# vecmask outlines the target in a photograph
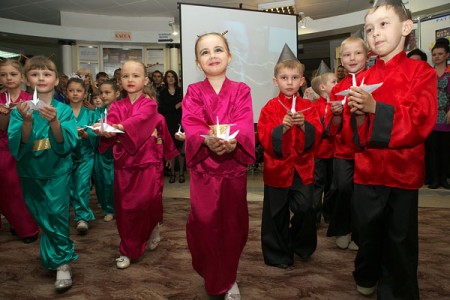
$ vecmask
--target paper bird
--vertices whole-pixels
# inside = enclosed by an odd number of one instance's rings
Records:
[[[5,94],[6,100],[5,107],[9,108],[11,103],[10,95],[7,91]]]
[[[184,134],[181,130],[181,126],[182,127],[180,123],[179,126],[178,130],[175,134],[178,136],[182,136]]]
[[[101,124],[94,127],[95,126],[85,126],[85,128],[90,128],[93,130],[98,130],[101,132],[111,132],[120,133],[124,133],[124,131],[118,129],[110,125],[105,123],[101,123]]]
[[[46,104],[38,98],[37,93],[36,87],[35,87],[33,95],[33,99],[32,99],[25,102],[28,104],[30,110],[40,110],[38,109],[46,106]]]
[[[220,124],[219,121],[218,117],[216,117],[216,125],[211,126],[211,127],[215,127],[216,131],[216,136],[202,135],[201,136],[207,139],[217,138],[222,139],[226,141],[230,141],[230,140],[235,138],[239,132],[239,130],[230,135],[230,127],[236,124]],[[225,130],[219,130],[224,127],[225,127]]]
[[[363,90],[369,93],[371,93],[377,89],[383,84],[382,82],[377,84],[367,85],[364,84],[364,77],[359,87]],[[350,90],[351,89],[347,89],[337,93],[335,95],[343,96],[347,97]],[[352,77],[352,86],[353,86],[357,87],[355,75],[357,74],[351,73]],[[343,104],[345,104],[346,97],[343,101],[342,99]]]

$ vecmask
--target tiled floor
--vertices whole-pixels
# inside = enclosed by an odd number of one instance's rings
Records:
[[[435,207],[450,208],[450,191],[442,188],[433,190],[425,186],[419,190],[419,207]],[[247,197],[248,201],[263,201],[263,185],[262,172],[258,171],[254,173],[248,172],[248,178]],[[166,197],[183,198],[189,198],[189,175],[187,171],[186,176],[186,182],[182,184],[178,183],[178,177],[176,182],[172,184],[168,183],[168,177],[166,177],[163,195]]]

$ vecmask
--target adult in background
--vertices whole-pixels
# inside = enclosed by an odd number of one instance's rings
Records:
[[[176,72],[172,70],[165,71],[163,82],[164,82],[163,88],[160,91],[158,100],[159,104],[158,109],[160,114],[163,115],[166,121],[169,131],[180,154],[178,157],[179,169],[179,183],[185,183],[184,170],[185,163],[184,150],[184,142],[175,139],[174,136],[178,130],[181,123],[182,112],[181,108],[183,95],[181,87],[178,84],[178,76]],[[174,183],[176,179],[175,170],[175,164],[172,163],[169,183]]]

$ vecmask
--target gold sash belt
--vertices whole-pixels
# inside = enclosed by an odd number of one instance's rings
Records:
[[[33,149],[33,151],[37,151],[49,149],[51,148],[51,144],[50,143],[49,138],[44,138],[46,139],[43,139],[35,141]]]

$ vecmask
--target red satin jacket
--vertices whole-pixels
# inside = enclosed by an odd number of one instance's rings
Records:
[[[305,119],[305,131],[301,130],[298,126],[294,126],[284,134],[282,132],[283,127],[282,124],[283,119],[287,113],[286,109],[280,103],[281,100],[285,107],[291,108],[292,104],[292,98],[287,98],[284,94],[280,93],[278,97],[272,99],[262,108],[258,123],[258,133],[261,144],[264,149],[264,183],[269,186],[273,187],[286,188],[292,186],[295,169],[300,177],[304,185],[312,184],[314,179],[314,149],[317,145],[320,139],[322,132],[322,125],[315,106],[309,100],[303,99],[297,94],[296,111],[311,107],[311,108],[303,112]]]
[[[436,71],[425,62],[409,59],[403,51],[386,63],[378,58],[376,64],[365,72],[365,84],[373,84],[383,82],[383,85],[372,93],[376,102],[376,114],[367,114],[363,124],[357,128],[354,116],[350,112],[347,104],[344,110],[344,124],[342,132],[345,140],[359,151],[355,155],[355,162],[354,183],[365,185],[379,185],[404,189],[418,189],[423,185],[424,175],[424,141],[430,133],[435,123],[437,112],[437,88]]]

